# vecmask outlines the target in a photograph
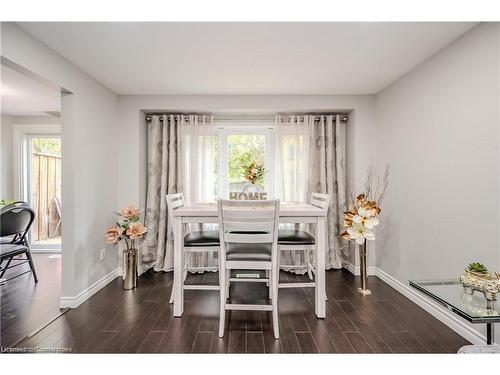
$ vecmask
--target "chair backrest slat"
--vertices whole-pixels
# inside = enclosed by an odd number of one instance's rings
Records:
[[[183,193],[181,192],[182,193],[167,194],[166,197],[167,204],[167,208],[169,219],[170,222],[173,223],[173,211],[185,205]]]
[[[225,259],[225,249],[226,243],[253,243],[257,244],[262,243],[273,244],[272,250],[274,254],[277,250],[277,238],[279,211],[279,200],[253,201],[218,200],[218,204],[220,236],[223,240],[221,244],[221,259]]]
[[[266,222],[252,222],[244,221],[246,222],[236,221],[225,221],[225,230],[229,232],[270,232],[270,224],[274,226],[274,221]]]
[[[230,243],[272,243],[274,238],[273,234],[267,233],[269,234],[260,234],[244,232],[236,233],[226,232],[224,236],[224,241]]]
[[[275,214],[274,208],[260,208],[256,207],[254,208],[236,209],[227,207],[229,208],[224,209],[224,218],[229,221],[238,221],[239,218],[245,217],[245,222],[250,222],[269,221],[269,220],[273,221]]]
[[[314,193],[311,194],[311,199],[310,204],[313,206],[326,210],[328,209],[330,200],[330,195],[328,194]]]

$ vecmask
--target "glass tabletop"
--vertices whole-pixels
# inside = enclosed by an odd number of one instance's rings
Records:
[[[487,301],[482,292],[476,291],[471,295],[465,293],[463,288],[458,280],[422,280],[420,281],[410,281],[410,285],[438,302],[447,308],[453,311],[467,320],[474,323],[489,323],[500,322],[500,301],[493,301],[492,308],[488,308]]]

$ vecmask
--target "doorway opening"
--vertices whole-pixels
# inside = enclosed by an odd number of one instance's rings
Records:
[[[4,346],[16,346],[65,312],[60,309],[63,252],[61,239],[63,207],[61,199],[62,156],[61,127],[61,89],[33,73],[2,57],[1,66],[1,106],[0,141],[1,146],[0,191],[0,215],[20,209],[32,210],[34,217],[32,222],[24,224],[23,231],[29,229],[26,242],[9,231],[8,226],[2,227],[0,268],[3,272],[0,289],[0,340]],[[30,253],[33,263],[23,262]],[[15,252],[16,247],[22,246],[23,253]],[[0,226],[4,222],[0,216]]]
[[[28,139],[27,155],[28,167],[28,173],[27,186],[29,202],[35,213],[35,218],[30,234],[32,249],[60,250],[61,244],[62,227],[61,182],[61,139],[60,135],[30,135]]]

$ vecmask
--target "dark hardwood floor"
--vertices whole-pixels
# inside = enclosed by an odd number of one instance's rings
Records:
[[[74,352],[93,353],[330,353],[456,353],[459,348],[469,343],[443,324],[376,277],[370,277],[369,282],[373,295],[364,297],[356,291],[357,281],[348,271],[327,271],[327,285],[328,295],[326,319],[316,319],[313,308],[313,289],[281,289],[279,297],[280,321],[280,340],[275,340],[272,333],[271,313],[267,312],[228,312],[225,338],[218,338],[218,293],[214,291],[186,291],[185,310],[182,318],[172,318],[172,305],[168,304],[172,279],[172,273],[155,273],[150,271],[141,277],[139,289],[129,291],[121,291],[121,278],[116,279],[76,309],[71,310],[19,346],[68,347]],[[266,299],[266,288],[261,284],[238,284],[230,289],[233,301],[243,301],[251,298]],[[208,273],[200,275],[189,276],[188,282],[217,282],[217,273]],[[281,277],[295,282],[298,277],[282,272]]]
[[[59,306],[61,275],[61,258],[50,257],[54,254],[32,254],[39,281],[35,285],[32,273],[25,274],[9,281],[5,284],[0,286],[0,313],[1,317],[0,332],[0,345],[5,346],[12,346],[49,322],[61,314]],[[7,271],[4,277],[8,278],[29,269],[28,265],[26,264]]]

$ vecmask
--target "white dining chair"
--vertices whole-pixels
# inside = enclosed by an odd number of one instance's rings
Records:
[[[311,252],[316,250],[317,245],[314,236],[305,231],[296,228],[292,230],[279,230],[278,235],[278,244],[279,250],[280,268],[285,269],[305,269],[307,272],[310,280],[312,280],[316,270],[314,266],[310,261],[311,257]],[[305,264],[291,265],[281,264],[281,251],[303,251],[304,253]],[[317,193],[312,193],[310,203],[313,206],[325,210],[325,216],[328,210],[330,201],[330,195]],[[279,283],[278,288],[292,288],[315,287],[315,282],[303,282],[293,283],[288,282],[284,283]],[[325,295],[325,301],[327,298],[325,293]]]
[[[278,302],[278,282],[279,276],[277,238],[279,211],[279,200],[253,201],[218,200],[219,226],[221,243],[219,269],[220,289],[220,313],[219,336],[223,338],[225,330],[225,316],[226,310],[272,311],[274,338],[279,339]],[[228,302],[228,287],[231,282],[264,282],[269,285],[270,299],[269,304],[239,304]],[[267,275],[257,278],[232,276],[231,270],[265,271]]]
[[[174,238],[174,241],[183,241],[183,250],[185,258],[185,265],[183,269],[183,282],[186,280],[188,272],[205,271],[217,271],[220,267],[212,265],[214,253],[219,253],[220,249],[219,230],[201,230],[199,231],[191,231],[185,235],[183,239]],[[171,225],[173,225],[174,221],[173,211],[185,206],[183,193],[167,194],[166,197],[168,214]],[[189,265],[187,256],[193,253],[208,253],[208,266],[199,267]],[[184,290],[219,290],[219,285],[188,284],[183,286]],[[174,286],[172,290],[169,303],[173,303],[174,299]]]

